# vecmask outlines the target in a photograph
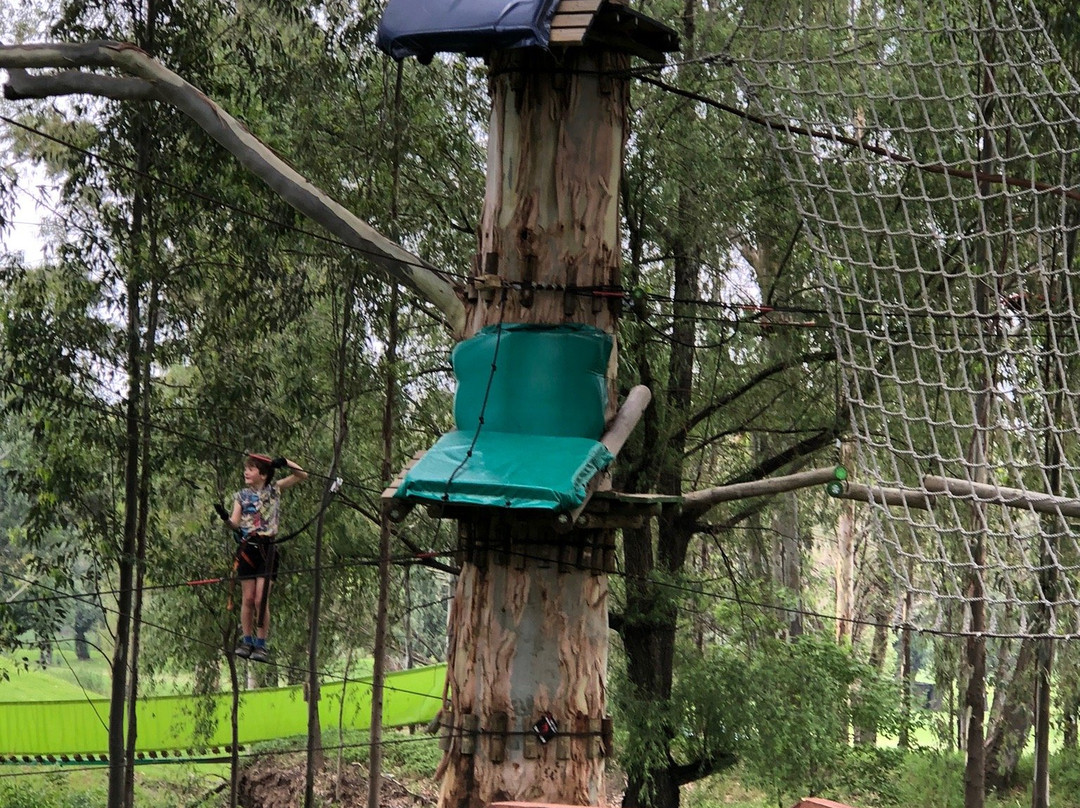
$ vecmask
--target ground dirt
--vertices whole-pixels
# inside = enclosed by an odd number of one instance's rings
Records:
[[[303,757],[285,758],[276,756],[256,761],[242,772],[238,791],[239,803],[246,808],[296,808],[304,804],[306,764]],[[367,785],[366,768],[356,764],[343,764],[339,781],[335,767],[325,768],[317,775],[314,789],[316,804],[340,806],[344,808],[367,805]],[[381,808],[423,808],[436,805],[437,791],[434,783],[412,782],[407,785],[388,775],[383,775],[380,804]]]
[[[306,762],[302,756],[290,757],[272,756],[255,762],[243,771],[239,785],[239,804],[245,808],[298,808],[304,804]],[[344,808],[364,808],[367,804],[367,770],[364,764],[344,764],[339,781],[333,768],[326,768],[318,774],[314,788],[316,804]],[[384,773],[380,801],[381,808],[428,808],[437,804],[437,784],[432,780],[412,780],[407,783]],[[606,784],[607,798],[604,808],[619,808],[624,785],[621,775],[609,776]]]

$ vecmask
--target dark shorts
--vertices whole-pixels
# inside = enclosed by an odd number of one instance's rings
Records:
[[[269,574],[272,580],[276,580],[280,564],[281,552],[276,546],[255,541],[247,541],[240,544],[236,554],[236,570],[238,578],[257,578]]]

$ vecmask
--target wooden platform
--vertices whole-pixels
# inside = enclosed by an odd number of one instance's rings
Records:
[[[679,47],[678,34],[672,29],[633,10],[619,0],[561,0],[552,19],[549,44],[553,48],[578,47],[593,44],[626,52],[654,63],[664,63],[666,53],[677,51]]]

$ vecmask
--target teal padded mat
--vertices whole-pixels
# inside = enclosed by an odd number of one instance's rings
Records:
[[[471,456],[463,463],[475,433],[455,431],[443,435],[409,472],[395,496],[429,501],[525,509],[571,510],[584,502],[588,481],[610,463],[613,457],[603,444],[583,438],[526,435],[481,430]]]
[[[454,408],[456,429],[446,434],[408,471],[394,498],[518,509],[570,510],[585,502],[587,483],[613,460],[612,455],[599,440],[604,428],[607,399],[606,371],[613,344],[612,336],[596,328],[582,325],[542,326],[513,324],[489,327],[455,346],[452,359],[458,384]]]

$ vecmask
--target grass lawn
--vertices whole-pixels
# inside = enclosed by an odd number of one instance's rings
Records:
[[[37,652],[18,652],[0,657],[0,702],[60,700],[81,699],[107,695],[110,680],[109,663],[96,652],[90,660],[79,660],[71,650],[64,652],[57,650],[53,653],[52,665],[43,668],[39,663]]]

